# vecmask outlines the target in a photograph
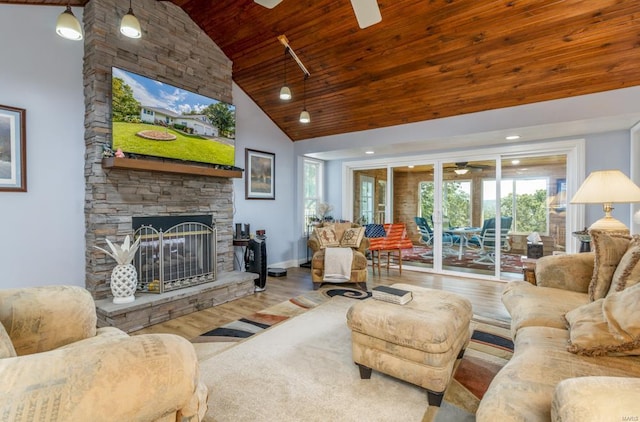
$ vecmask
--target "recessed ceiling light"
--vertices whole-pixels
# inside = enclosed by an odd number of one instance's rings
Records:
[[[520,160],[515,159],[510,162],[514,165],[518,165],[520,162]]]
[[[506,140],[515,140],[520,139],[520,136],[518,135],[510,135],[505,137]]]
[[[365,154],[370,154],[368,155],[373,154],[376,152],[369,150],[371,151],[365,151]]]

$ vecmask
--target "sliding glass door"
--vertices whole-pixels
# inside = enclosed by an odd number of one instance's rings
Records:
[[[434,161],[396,164],[373,170],[354,170],[354,189],[359,192],[353,196],[354,218],[366,224],[382,222],[404,223],[414,248],[403,252],[403,266],[461,275],[506,279],[522,279],[522,259],[542,250],[542,255],[564,252],[571,237],[567,235],[567,153],[550,153],[534,155],[499,154],[468,159],[435,157]],[[531,248],[531,240],[540,244]]]

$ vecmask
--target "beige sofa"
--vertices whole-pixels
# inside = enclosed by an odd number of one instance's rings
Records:
[[[193,346],[182,337],[166,334],[150,334],[131,337],[114,327],[96,329],[96,316],[94,300],[85,289],[69,286],[48,286],[44,287],[0,290],[0,419],[14,421],[164,421],[200,421],[206,412],[207,388],[199,379],[199,368]]]
[[[476,415],[478,422],[513,421],[607,421],[640,420],[640,347],[638,327],[640,323],[640,284],[628,288],[610,285],[612,291],[606,293],[601,285],[599,298],[589,298],[597,289],[593,280],[595,274],[613,275],[616,268],[612,264],[621,252],[616,252],[616,258],[600,255],[597,261],[592,253],[550,256],[539,259],[536,268],[537,285],[519,281],[508,283],[503,295],[503,302],[511,315],[515,349],[513,357],[497,375],[482,399]],[[610,308],[623,313],[626,320],[619,324],[626,329],[610,328],[616,318],[610,314]],[[635,244],[636,264],[640,256],[640,251]],[[636,276],[627,267],[626,276]],[[605,342],[614,344],[605,347]]]

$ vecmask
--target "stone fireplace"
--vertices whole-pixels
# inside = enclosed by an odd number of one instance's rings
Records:
[[[242,177],[220,173],[208,174],[197,168],[192,172],[182,166],[179,171],[164,172],[161,158],[149,165],[137,159],[125,159],[139,164],[125,168],[103,164],[103,149],[111,144],[110,104],[112,67],[117,67],[232,104],[231,62],[224,54],[179,7],[169,2],[141,0],[136,5],[136,14],[143,27],[142,39],[134,40],[122,36],[118,30],[118,18],[126,11],[116,0],[93,0],[84,7],[84,28],[85,157],[86,286],[98,304],[99,325],[115,325],[129,331],[253,293],[253,277],[233,271],[233,187],[230,177]],[[207,215],[215,225],[215,241],[209,250],[216,281],[179,290],[165,289],[165,294],[139,293],[133,307],[158,308],[158,313],[134,314],[134,310],[122,311],[111,306],[109,281],[114,262],[93,247],[105,245],[105,238],[121,243],[126,235],[132,234],[134,217],[171,216]]]

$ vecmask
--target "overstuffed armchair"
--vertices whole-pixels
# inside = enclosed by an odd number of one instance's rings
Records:
[[[114,327],[96,328],[95,304],[90,294],[83,288],[71,286],[48,286],[29,288],[0,290],[0,413],[6,420],[19,421],[35,420],[52,421],[200,421],[206,412],[207,388],[199,379],[199,368],[193,346],[184,338],[168,334],[150,334],[131,336]]]
[[[367,278],[367,260],[365,255],[366,251],[369,246],[369,240],[364,235],[364,228],[356,223],[328,223],[318,225],[314,231],[310,235],[307,245],[313,253],[311,267],[311,274],[314,289],[318,289],[325,280],[325,249],[328,247],[350,247],[353,251],[353,256],[351,265],[350,278],[347,282],[353,283],[357,283],[363,290],[367,290],[366,284]],[[357,236],[350,236],[355,233]],[[363,234],[358,235],[359,231]]]

